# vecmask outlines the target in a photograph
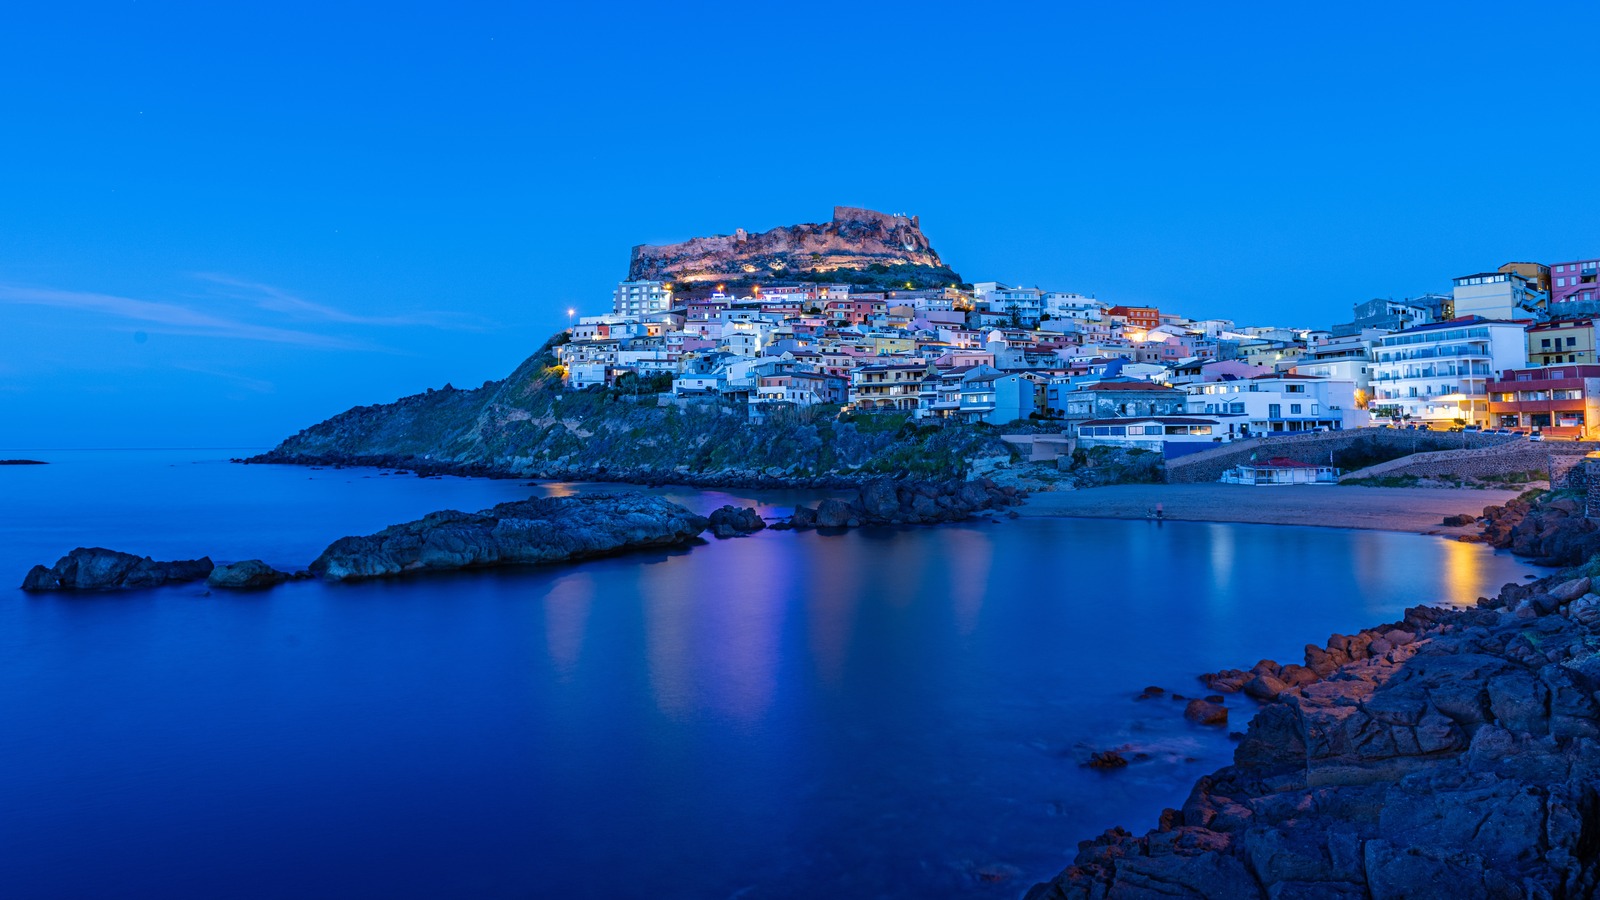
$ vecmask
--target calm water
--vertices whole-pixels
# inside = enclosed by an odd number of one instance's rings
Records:
[[[769,532],[674,553],[644,553],[573,566],[341,586],[298,582],[261,595],[209,595],[195,586],[119,595],[32,598],[13,589],[28,567],[86,543],[169,557],[262,558],[285,567],[303,566],[331,540],[448,507],[475,509],[535,491],[516,482],[383,476],[371,471],[228,466],[225,452],[33,453],[53,466],[0,468],[0,884],[6,897],[548,897],[1012,896],[1067,864],[1078,842],[1118,823],[1142,829],[1232,751],[1224,736],[1183,723],[1179,703],[1130,700],[1147,683],[1193,693],[1198,671],[1296,656],[1304,643],[1394,618],[1406,604],[1474,598],[1530,571],[1506,555],[1437,538],[1329,529],[1052,519],[828,535]],[[1104,776],[1078,766],[1091,749],[1137,743],[1153,759]],[[704,513],[731,495],[665,491]],[[781,510],[796,498],[764,493],[747,499]]]

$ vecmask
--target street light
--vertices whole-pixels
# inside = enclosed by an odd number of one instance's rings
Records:
[[[567,314],[569,318],[569,330],[573,324],[573,318],[575,314],[575,308],[568,307]]]

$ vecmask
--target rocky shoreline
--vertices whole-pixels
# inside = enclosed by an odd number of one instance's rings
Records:
[[[985,479],[970,481],[895,481],[879,478],[864,485],[849,499],[827,498],[815,509],[800,505],[790,517],[770,525],[752,508],[722,507],[705,518],[665,498],[634,492],[583,494],[512,501],[475,513],[445,510],[368,535],[337,539],[303,570],[284,573],[257,559],[214,566],[210,559],[165,562],[100,548],[77,548],[51,567],[34,566],[21,585],[24,592],[97,591],[143,588],[204,579],[211,588],[261,590],[302,576],[342,581],[396,576],[422,572],[575,561],[635,549],[687,546],[709,529],[716,538],[734,538],[765,529],[840,529],[872,525],[940,524],[989,515],[1020,501],[1020,492]]]
[[[665,470],[648,467],[611,467],[605,466],[517,469],[485,463],[439,460],[403,455],[299,455],[270,451],[251,457],[230,460],[240,464],[263,464],[334,468],[358,467],[387,469],[427,477],[436,475],[570,482],[626,483],[647,487],[680,486],[697,488],[776,489],[854,489],[886,478],[882,475],[866,473],[822,476],[796,476],[772,469],[760,470],[727,469],[712,473],[673,469]]]
[[[1080,845],[1075,862],[1057,877],[1028,891],[1027,898],[1255,898],[1588,897],[1600,884],[1600,601],[1586,575],[1508,586],[1470,610],[1415,606],[1400,621],[1307,647],[1303,665],[1264,661],[1248,671],[1226,670],[1203,679],[1213,691],[1242,691],[1264,702],[1236,750],[1234,764],[1199,780],[1182,808],[1163,811],[1157,828],[1138,838],[1119,827]]]

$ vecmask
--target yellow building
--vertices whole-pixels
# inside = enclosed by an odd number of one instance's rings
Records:
[[[1596,355],[1595,319],[1557,319],[1549,322],[1530,326],[1526,333],[1528,361],[1530,365],[1543,366],[1568,363],[1593,364],[1600,362]]]
[[[909,336],[898,336],[874,335],[870,339],[874,354],[880,356],[890,356],[907,355],[914,351],[916,344],[915,339]]]
[[[1241,347],[1244,361],[1248,364],[1254,366],[1274,366],[1279,363],[1290,362],[1299,358],[1305,353],[1304,348],[1296,346],[1287,346],[1279,344],[1264,346],[1249,346]]]

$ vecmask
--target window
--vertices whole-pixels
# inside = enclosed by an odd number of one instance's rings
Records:
[[[1281,404],[1269,404],[1268,410],[1269,414],[1269,418],[1281,418]]]
[[[1566,338],[1566,347],[1574,347],[1576,344],[1576,336],[1570,336]]]
[[[1541,340],[1541,349],[1546,349],[1550,348],[1551,344],[1551,340],[1547,338]]]
[[[1295,403],[1290,405],[1290,412],[1297,415],[1302,413],[1302,404]]]

